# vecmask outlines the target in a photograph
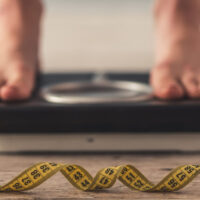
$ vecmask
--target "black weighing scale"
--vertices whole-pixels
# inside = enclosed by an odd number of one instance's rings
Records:
[[[70,73],[66,74],[43,74],[39,76],[37,86],[32,98],[28,102],[12,103],[13,104],[0,103],[0,152],[42,151],[100,151],[166,151],[170,150],[175,151],[199,151],[200,149],[200,111],[200,101],[185,100],[169,102],[165,101],[161,101],[153,97],[151,87],[148,85],[149,75],[142,73],[108,73],[103,76],[96,76],[92,73]]]

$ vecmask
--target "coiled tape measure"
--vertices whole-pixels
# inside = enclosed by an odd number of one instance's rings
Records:
[[[60,171],[72,185],[79,189],[83,191],[91,191],[109,188],[113,186],[117,179],[129,188],[144,192],[171,192],[179,190],[184,187],[196,177],[200,172],[200,165],[184,165],[179,167],[175,169],[156,185],[151,182],[138,170],[134,167],[130,165],[119,166],[115,167],[110,167],[100,170],[94,178],[83,168],[77,165],[70,165],[53,163],[47,162],[43,162],[34,165],[27,169],[15,178],[6,184],[0,187],[0,192],[9,192],[24,191],[32,189],[38,186],[55,174],[56,172]]]

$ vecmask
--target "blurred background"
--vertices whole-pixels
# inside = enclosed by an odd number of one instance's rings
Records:
[[[152,13],[153,7],[153,0],[56,0],[44,0],[45,8],[45,12],[43,24],[43,33],[41,47],[41,52],[43,63],[43,68],[44,72],[53,72],[90,71],[99,70],[114,71],[118,72],[123,71],[147,71],[153,66],[154,60],[154,40],[153,17]]]

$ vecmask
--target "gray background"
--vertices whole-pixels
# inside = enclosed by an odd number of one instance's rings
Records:
[[[42,66],[45,72],[76,71],[104,70],[111,71],[147,71],[153,66],[154,58],[154,41],[153,18],[152,12],[153,8],[153,0],[45,0],[45,14],[43,20],[43,33],[41,45],[41,55],[43,62]]]

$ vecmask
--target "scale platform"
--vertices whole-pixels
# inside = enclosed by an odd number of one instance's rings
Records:
[[[0,152],[15,151],[126,151],[173,150],[200,151],[200,101],[197,101],[185,99],[180,101],[167,102],[158,100],[152,96],[146,99],[136,101],[99,103],[91,102],[73,104],[46,102],[40,92],[47,86],[63,82],[90,81],[95,77],[93,73],[71,73],[66,74],[43,74],[39,77],[37,86],[32,98],[29,101],[17,103],[0,103]],[[131,81],[148,84],[149,75],[141,73],[109,73],[105,75],[109,81]]]

